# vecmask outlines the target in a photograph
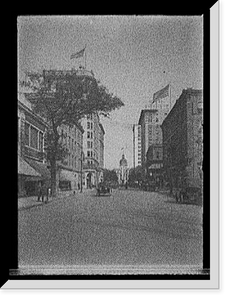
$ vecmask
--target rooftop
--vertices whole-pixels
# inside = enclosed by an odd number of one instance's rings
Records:
[[[60,76],[71,75],[82,76],[86,76],[93,77],[94,79],[94,74],[92,70],[91,71],[87,70],[83,67],[82,67],[78,69],[73,68],[70,70],[54,70],[56,69],[50,70],[43,70],[43,75],[46,76],[56,76],[54,77]]]
[[[179,102],[183,101],[184,98],[188,95],[198,96],[203,94],[203,90],[194,89],[190,88],[186,88],[188,89],[183,89],[182,93],[181,94],[168,114],[162,123],[161,127],[162,126],[166,126],[164,125],[167,124],[172,116],[174,112],[177,108],[179,104]]]
[[[156,113],[158,110],[156,109],[144,109],[143,111],[142,109],[139,120],[138,125],[141,125],[141,121],[145,114],[145,113],[150,112]]]

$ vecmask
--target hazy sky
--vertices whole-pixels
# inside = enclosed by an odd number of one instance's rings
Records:
[[[24,71],[31,71],[54,68],[59,69],[71,69],[85,63],[83,58],[70,60],[70,55],[82,49],[87,43],[86,52],[87,70],[93,70],[96,78],[112,92],[118,96],[125,103],[124,107],[112,113],[110,119],[100,119],[105,129],[105,168],[117,168],[122,154],[121,148],[125,147],[125,155],[131,168],[133,163],[132,154],[132,124],[137,123],[141,112],[149,102],[156,91],[171,83],[172,89],[172,103],[176,100],[184,89],[191,87],[202,90],[203,66],[203,18],[199,16],[188,17],[177,16],[93,16],[40,16],[18,17],[18,62],[19,78],[23,77]]]

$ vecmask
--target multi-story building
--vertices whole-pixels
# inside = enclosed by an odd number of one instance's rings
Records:
[[[165,179],[173,185],[171,186],[177,186],[181,179],[182,178],[186,178],[187,185],[196,186],[200,186],[202,183],[203,171],[202,173],[203,150],[203,94],[202,90],[197,90],[189,88],[191,89],[183,90],[181,95],[166,118],[165,119],[162,124],[163,136],[163,158],[165,174]]]
[[[102,182],[104,178],[103,177],[104,161],[104,138],[105,132],[103,127],[101,123],[99,123],[100,128],[99,133],[99,166],[100,170],[99,175],[99,182]]]
[[[62,141],[63,146],[68,150],[68,154],[62,163],[58,163],[57,167],[58,173],[57,179],[60,192],[61,191],[70,190],[74,191],[80,189],[81,185],[81,179],[82,173],[81,171],[82,167],[82,163],[83,155],[82,157],[83,147],[83,135],[84,131],[80,124],[79,126],[75,125],[73,126],[62,125],[58,128]]]
[[[160,150],[158,149],[162,148],[162,131],[160,125],[160,121],[158,113],[158,110],[154,109],[145,109],[141,111],[141,113],[138,124],[141,126],[141,164],[144,168],[146,165],[146,155],[148,150],[150,146],[155,145],[157,148],[159,152]],[[153,151],[153,146],[152,149]]]
[[[47,123],[40,117],[33,112],[30,102],[26,100],[24,96],[20,95],[18,102],[18,196],[29,196],[36,195],[37,191],[37,186],[39,182],[44,181],[50,181],[50,173],[48,167],[45,161],[44,150],[44,138],[47,127]]]
[[[83,188],[90,188],[94,186],[97,186],[99,182],[103,180],[104,156],[104,138],[105,132],[103,127],[100,121],[98,113],[94,113],[89,115],[83,120],[81,124],[84,129],[83,144],[83,150],[85,157],[83,168],[84,171],[83,176]]]
[[[133,126],[133,166],[134,168],[141,165],[141,125],[135,124]]]

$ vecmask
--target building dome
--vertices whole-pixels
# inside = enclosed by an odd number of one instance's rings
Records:
[[[127,167],[127,159],[126,161],[125,156],[123,153],[122,158],[120,161],[120,166],[124,166]]]

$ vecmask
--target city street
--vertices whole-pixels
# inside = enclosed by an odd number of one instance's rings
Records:
[[[196,268],[202,267],[202,207],[193,205],[178,204],[171,198],[160,193],[129,190],[113,190],[112,195],[97,197],[94,190],[85,191],[72,196],[68,196],[29,209],[19,210],[18,215],[19,226],[18,235],[19,267],[24,267],[69,268],[78,266],[85,267],[90,265],[97,266],[155,266],[159,270],[160,266],[180,268],[188,266]]]

